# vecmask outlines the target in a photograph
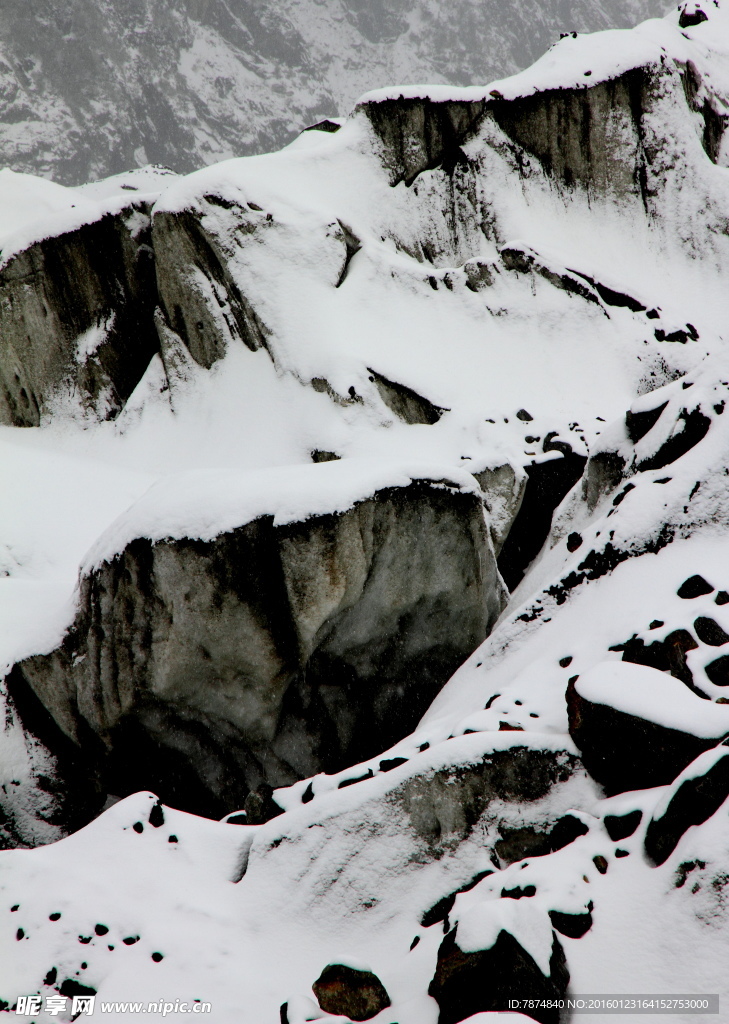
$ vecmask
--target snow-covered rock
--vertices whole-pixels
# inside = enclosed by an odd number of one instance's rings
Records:
[[[17,483],[3,503],[0,658],[7,667],[3,743],[7,843],[48,845],[3,853],[0,999],[84,984],[105,1000],[214,998],[219,1021],[331,1020],[312,988],[332,964],[365,974],[383,1024],[480,1020],[509,1009],[517,973],[529,993],[718,993],[726,1000],[726,761],[729,606],[726,306],[728,261],[725,111],[729,109],[729,12],[715,0],[621,32],[563,38],[527,73],[474,88],[398,87],[367,94],[348,119],[309,131],[279,154],[224,162],[169,182],[151,207],[158,351],[113,422],[81,421],[55,405],[34,429],[1,428],[0,451]],[[116,774],[121,786],[141,789],[59,843],[62,786],[43,797],[44,772],[66,770],[57,736],[63,727],[94,765],[96,743],[124,746],[118,727],[127,708],[162,745],[150,759],[135,739]],[[253,660],[269,705],[236,705],[228,685]],[[233,725],[262,767],[237,762],[217,790],[232,731],[208,729],[212,718]],[[351,746],[340,761],[314,761],[322,721]],[[91,769],[73,812],[97,813],[107,788]],[[207,822],[173,808],[194,806],[202,786],[226,820]],[[149,696],[176,704],[172,727],[152,715]],[[430,699],[453,665],[430,654],[457,640],[452,678]],[[122,184],[109,183],[87,199],[106,203]],[[22,698],[47,714],[43,733]],[[306,702],[318,685],[337,701]],[[535,1020],[556,1007],[518,1006]],[[499,570],[512,592],[503,610]],[[286,617],[284,642],[273,630]]]

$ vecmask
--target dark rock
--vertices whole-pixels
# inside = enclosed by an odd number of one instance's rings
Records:
[[[486,105],[484,100],[436,102],[428,98],[399,98],[361,103],[355,110],[366,117],[380,145],[382,162],[389,174],[390,184],[394,186],[403,181],[409,186],[423,171],[445,164],[457,163],[462,156],[460,147],[483,113]]]
[[[582,494],[590,512],[593,511],[600,499],[614,490],[622,480],[625,467],[625,460],[619,453],[612,451],[597,452],[589,458],[583,478]]]
[[[514,863],[529,857],[544,856],[563,848],[588,831],[588,827],[573,815],[568,814],[558,819],[551,827],[526,826],[517,828],[500,826],[501,838],[494,844],[494,849],[501,862],[508,864]]]
[[[311,453],[312,462],[316,464],[339,460],[341,456],[334,452],[325,450],[321,450],[315,449]]]
[[[421,922],[421,927],[429,927],[446,920],[454,906],[456,897],[458,893],[452,893],[438,901],[422,915]]]
[[[702,616],[694,620],[694,627],[698,639],[703,643],[714,647],[722,646],[729,642],[729,636],[716,621],[711,618]]]
[[[162,826],[165,822],[164,812],[161,804],[158,801],[153,807],[148,818],[149,824],[156,828]]]
[[[600,874],[606,874],[608,869],[608,862],[606,858],[602,855],[596,855],[593,859],[593,863]]]
[[[668,403],[664,402],[653,409],[636,412],[628,411],[626,414],[626,427],[630,440],[634,444],[643,438],[653,427],[657,422]]]
[[[153,243],[157,258],[157,280],[159,299],[165,315],[167,327],[181,339],[195,361],[207,369],[220,359],[232,342],[239,339],[252,351],[266,347],[269,331],[233,280],[219,242],[206,231],[201,222],[201,216],[190,211],[174,213],[156,213],[153,219]],[[241,232],[266,231],[265,223],[256,214],[238,207],[235,215]]]
[[[567,699],[570,734],[581,752],[584,765],[589,773],[605,790],[608,795],[669,784],[689,764],[703,751],[715,745],[721,734],[714,738],[703,738],[636,717],[603,704],[593,703],[579,695],[573,682],[567,689]],[[716,725],[719,734],[722,726]]]
[[[533,273],[543,278],[559,289],[579,296],[587,301],[594,303],[598,303],[598,297],[594,289],[583,276],[566,270],[555,269],[544,263],[535,252],[525,247],[511,245],[500,248],[499,253],[504,266],[509,270],[524,273]]]
[[[622,660],[631,663],[645,665],[670,674],[681,681],[700,696],[705,696],[695,688],[692,674],[687,664],[686,657],[687,652],[698,648],[698,644],[687,630],[681,629],[670,632],[663,641],[656,641],[650,644],[635,636],[621,644],[613,645],[610,650],[623,652]]]
[[[71,998],[75,996],[91,996],[96,995],[97,990],[93,987],[84,985],[74,979],[66,978],[59,988],[59,993],[64,996]]]
[[[591,929],[593,922],[592,914],[589,910],[583,913],[577,914],[566,913],[558,911],[549,911],[549,916],[554,929],[558,932],[570,938],[578,939],[584,936]]]
[[[604,825],[610,837],[613,841],[618,841],[633,835],[642,819],[642,812],[638,809],[623,815],[606,815],[604,819]]]
[[[561,1010],[550,1007],[550,1002],[564,999],[569,981],[569,974],[563,949],[555,935],[553,941],[549,976],[545,977],[533,959],[510,933],[502,930],[491,949],[465,953],[457,946],[457,931],[447,934],[440,946],[435,974],[427,991],[438,1003],[440,1009],[438,1024],[457,1024],[480,1012],[509,1010],[509,1000],[517,997],[547,1004],[529,1010],[530,1015],[542,1024],[558,1024]]]
[[[303,131],[321,131],[329,133],[335,133],[340,130],[341,124],[327,119],[318,122],[303,129]]]
[[[729,603],[729,592],[722,590],[717,595],[715,599],[715,603],[720,606]]]
[[[531,422],[534,418],[524,409],[519,409],[516,414],[517,418],[525,422]]]
[[[641,182],[638,172],[642,159],[642,143],[640,119],[646,95],[651,86],[652,74],[648,68],[634,68],[619,76],[584,89],[547,90],[515,100],[495,100],[489,105],[500,128],[516,143],[539,160],[547,174],[568,186],[580,185],[591,195],[636,200],[642,204]],[[616,122],[625,125],[619,144],[610,129]]]
[[[548,535],[554,510],[582,475],[587,460],[582,456],[572,453],[559,458],[526,466],[528,478],[524,495],[519,510],[498,557],[499,570],[509,590],[513,591],[523,577],[526,569],[540,551]]]
[[[696,446],[706,436],[712,421],[698,409],[690,410],[683,409],[677,420],[683,424],[681,429],[673,432],[654,454],[638,464],[637,469],[641,471],[660,469],[674,462]]]
[[[704,670],[708,678],[714,685],[721,686],[725,686],[729,685],[729,655],[725,655],[712,661],[705,665]]]
[[[533,897],[536,893],[536,887],[532,885],[528,885],[523,888],[519,886],[509,889],[501,889],[501,895],[502,898],[520,899]]]
[[[407,762],[410,759],[402,757],[395,757],[397,758],[384,759],[379,762],[379,767],[381,771],[387,772],[392,770]]]
[[[152,315],[156,302],[155,268],[148,227],[139,230],[137,225],[149,219],[147,206],[138,203],[115,215],[108,215],[76,230],[40,241],[12,257],[0,271],[0,423],[36,427],[54,399],[62,392],[75,395],[83,410],[99,419],[115,418],[138,383],[159,346]],[[99,333],[87,346],[78,340],[89,332]]]
[[[708,20],[708,17],[701,8],[693,4],[687,4],[681,10],[679,18],[679,24],[681,28],[693,27]]]
[[[321,1008],[324,1012],[347,1017],[353,1021],[369,1020],[391,1005],[391,1001],[379,978],[371,972],[359,970],[339,964],[330,964],[324,970],[312,987]]]
[[[341,789],[358,783],[374,777],[374,772],[370,768],[365,774],[345,779],[338,784],[338,788]]]
[[[568,535],[566,544],[568,551],[573,552],[581,546],[583,542],[582,536],[579,533],[573,532]]]
[[[384,403],[399,419],[408,424],[422,424],[433,425],[438,421],[445,410],[438,407],[406,386],[389,380],[370,369],[369,373]]]
[[[80,738],[90,757],[82,755],[79,746],[69,738],[18,672],[13,671],[4,679],[7,695],[7,714],[16,714],[35,747],[47,752],[47,762],[44,768],[42,783],[42,805],[36,794],[34,811],[36,815],[41,805],[43,821],[58,827],[63,835],[75,832],[100,812],[106,800],[106,790],[102,776],[95,766],[95,751],[99,751],[98,740],[90,730],[82,726]],[[0,804],[2,808],[0,834],[3,843],[13,847],[35,846],[39,840],[32,823],[34,816],[23,815],[23,807],[4,801],[0,794]]]
[[[656,865],[664,864],[688,828],[701,824],[714,814],[729,796],[729,751],[725,751],[706,771],[695,777],[684,779],[676,788],[665,811],[661,816],[650,821],[646,830],[645,841],[645,852]]]
[[[71,737],[80,774],[90,771],[84,759],[105,775],[109,791],[121,796],[144,788],[158,793],[163,803],[219,818],[265,784],[274,787],[365,760],[410,733],[442,685],[488,633],[505,603],[479,496],[417,482],[405,488],[385,489],[341,515],[325,515],[277,528],[268,516],[209,541],[179,540],[156,543],[141,538],[81,582],[79,616],[59,650],[18,664],[11,675],[11,692],[52,711],[56,733]],[[266,820],[275,809],[268,802],[260,812]]]
[[[697,574],[685,580],[678,589],[677,594],[680,598],[687,599],[693,599],[713,592],[715,588],[710,584],[701,576]]]

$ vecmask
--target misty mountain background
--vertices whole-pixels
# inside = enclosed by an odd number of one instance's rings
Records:
[[[391,84],[414,83],[482,84],[528,66],[565,32],[627,27],[666,12],[666,0],[313,0],[17,0],[0,0],[0,164],[74,185],[152,162],[185,172],[222,159],[280,148],[304,127],[324,117],[347,113],[363,91]]]

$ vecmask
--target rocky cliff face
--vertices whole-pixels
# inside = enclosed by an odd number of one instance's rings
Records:
[[[139,381],[159,346],[153,320],[156,297],[154,254],[151,248],[149,206],[133,203],[115,215],[110,214],[67,233],[39,241],[7,260],[0,271],[0,422],[36,427],[55,401],[73,400],[82,413],[101,420],[117,416]]]
[[[379,490],[349,511],[276,527],[271,514],[204,542],[192,536],[154,542],[140,536],[82,579],[77,618],[58,653],[19,663],[9,681],[16,698],[28,686],[96,771],[106,776],[106,790],[121,796],[152,785],[179,807],[214,817],[243,804],[249,793],[348,765],[372,754],[409,733],[447,678],[488,633],[503,606],[505,592],[497,571],[480,495],[414,481],[409,487]],[[308,472],[338,474],[339,466]]]

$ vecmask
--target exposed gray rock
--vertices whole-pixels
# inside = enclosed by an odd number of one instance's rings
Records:
[[[526,472],[518,471],[510,462],[499,466],[486,468],[474,474],[486,497],[486,502],[489,513],[489,519],[494,550],[498,556],[518,514],[525,494],[528,478]]]
[[[381,99],[360,104],[356,109],[367,118],[381,146],[381,159],[389,174],[390,185],[394,186],[403,181],[409,186],[422,171],[446,164],[454,165],[462,157],[460,146],[485,110],[485,100],[463,101],[456,100],[436,102],[428,98],[407,98],[394,96],[390,99]]]
[[[117,415],[141,378],[158,346],[152,315],[156,301],[154,254],[150,245],[149,210],[145,204],[133,204],[117,216],[110,214],[75,230],[37,242],[11,258],[0,270],[0,423],[36,427],[56,397],[72,394],[82,409],[103,420]]]
[[[14,668],[14,686],[30,686],[67,735],[83,747],[88,730],[103,742],[105,767],[115,794],[152,788],[171,804],[217,816],[243,804],[247,792],[264,784],[281,785],[322,770],[331,772],[372,755],[408,733],[457,666],[486,636],[506,601],[479,496],[417,482],[408,487],[384,489],[345,512],[278,527],[266,516],[209,541],[135,539],[124,551],[81,581],[79,614],[62,647],[51,655],[29,659]]]
[[[225,259],[217,249],[213,238],[205,232],[197,215],[190,210],[172,215],[162,212],[156,213],[153,219],[153,237],[157,263],[157,280],[160,302],[167,315],[169,326],[182,338],[196,362],[207,369],[224,354],[231,340],[239,338],[253,351],[265,346],[268,331],[239,289],[226,267]],[[256,231],[256,221],[236,206],[236,218],[241,230]],[[226,202],[215,196],[209,196],[210,201]]]
[[[371,379],[374,383],[383,401],[397,417],[407,424],[423,424],[432,425],[439,420],[444,410],[436,406],[428,400],[403,384],[398,384],[371,370]]]
[[[528,854],[539,855],[552,851],[549,837],[560,817],[554,808],[540,805],[554,788],[579,772],[579,760],[569,753],[515,746],[505,750],[488,753],[477,763],[449,768],[443,771],[415,775],[394,792],[392,798],[401,803],[415,832],[437,856],[455,848],[467,838],[476,824],[492,816],[495,808],[507,804],[533,805],[526,813],[529,821],[499,819],[494,844],[498,859],[508,864]],[[519,843],[513,842],[519,830]]]

